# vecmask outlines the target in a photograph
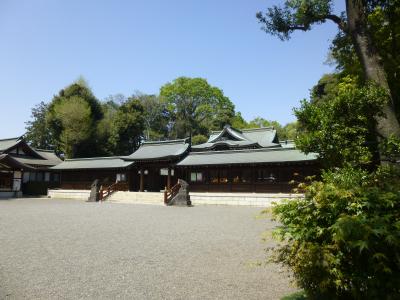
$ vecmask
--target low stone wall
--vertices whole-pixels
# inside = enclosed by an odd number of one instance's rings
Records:
[[[22,197],[22,192],[20,191],[17,192],[13,191],[0,191],[0,199],[6,199]]]
[[[90,195],[90,190],[73,190],[59,189],[55,189],[53,190],[49,189],[48,192],[47,196],[51,198],[66,199],[89,200],[88,199]]]
[[[106,201],[122,203],[127,203],[148,204],[156,204],[163,205],[164,203],[164,193],[162,192],[136,192],[118,191],[109,196],[106,200]]]
[[[273,202],[279,202],[285,199],[290,199],[302,197],[304,196],[300,194],[268,193],[209,193],[191,192],[190,197],[193,205],[233,205],[238,206],[243,205],[247,206],[270,207]],[[163,192],[133,192],[117,191],[110,196],[105,200],[110,202],[125,203],[148,204],[153,204],[164,205],[164,196]],[[70,190],[59,189],[55,190],[48,190],[48,196],[52,198],[87,200],[90,194],[90,190]]]
[[[302,197],[304,196],[301,194],[295,194],[273,193],[203,193],[191,192],[190,197],[193,205],[236,205],[234,206],[243,205],[247,206],[270,207],[274,201],[278,203],[284,199],[292,199]]]

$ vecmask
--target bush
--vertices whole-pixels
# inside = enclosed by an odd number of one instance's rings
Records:
[[[282,224],[273,234],[281,241],[275,249],[274,260],[287,266],[293,271],[298,285],[303,288],[311,299],[400,299],[400,173],[392,167],[382,167],[372,174],[364,171],[348,167],[338,170],[323,173],[321,181],[316,181],[307,186],[302,186],[306,191],[304,199],[289,200],[272,208],[274,215]]]

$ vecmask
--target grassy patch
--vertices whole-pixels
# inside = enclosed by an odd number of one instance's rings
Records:
[[[282,298],[280,299],[283,300],[307,300],[307,299],[306,295],[304,291],[298,291],[300,292],[296,292],[292,294],[285,296]]]

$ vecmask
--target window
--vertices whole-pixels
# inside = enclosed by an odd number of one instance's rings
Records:
[[[229,179],[228,181],[228,174],[227,170],[220,170],[219,175],[219,183],[228,183]]]
[[[203,176],[202,172],[191,172],[190,175],[190,181],[193,182],[202,182],[203,180]]]
[[[55,182],[59,182],[60,178],[60,175],[58,173],[54,173],[53,176],[53,181]]]
[[[23,177],[23,183],[25,183],[29,182],[30,174],[30,172],[24,172]]]
[[[250,169],[246,169],[242,171],[241,182],[244,183],[248,183],[252,181],[252,176],[251,171]]]
[[[243,169],[233,169],[231,170],[232,178],[232,183],[238,184],[239,183],[248,183],[252,182],[252,173],[251,169],[245,169],[241,168]]]
[[[32,182],[36,181],[36,172],[30,172],[29,175],[30,173],[29,177],[29,181]]]
[[[124,173],[118,173],[116,176],[116,182],[126,182],[126,174]]]
[[[50,180],[50,173],[48,172],[46,172],[44,178],[45,182],[49,182]]]
[[[216,170],[211,170],[210,173],[210,183],[218,183],[218,171]]]
[[[160,171],[160,175],[163,176],[168,176],[168,168],[161,168]],[[171,176],[174,176],[174,169],[171,169],[170,172]]]
[[[271,183],[279,181],[278,180],[278,173],[276,169],[269,168],[267,169],[262,169],[258,170],[257,175],[257,181],[263,182],[267,182]]]
[[[38,172],[36,176],[36,181],[41,182],[43,181],[44,177],[43,175],[45,175],[41,172]]]

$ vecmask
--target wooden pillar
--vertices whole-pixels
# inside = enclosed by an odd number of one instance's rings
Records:
[[[251,170],[251,181],[252,191],[254,194],[257,190],[256,186],[257,182],[257,174],[258,170],[256,166],[254,165],[252,165],[250,166]]]
[[[168,171],[167,184],[167,189],[169,190],[171,187],[171,169],[172,168],[168,167]]]
[[[140,192],[143,192],[144,190],[144,171],[142,167],[140,169]]]

